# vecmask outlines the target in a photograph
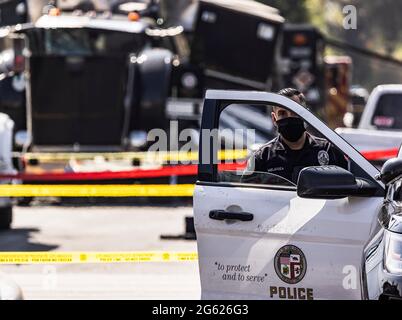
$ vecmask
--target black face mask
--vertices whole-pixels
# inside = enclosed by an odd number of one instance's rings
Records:
[[[304,122],[301,118],[295,117],[288,117],[283,119],[279,120],[276,121],[278,128],[278,132],[287,140],[291,142],[296,142],[301,138],[303,134],[306,130],[304,126]]]

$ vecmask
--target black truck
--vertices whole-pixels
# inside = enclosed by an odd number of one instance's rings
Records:
[[[28,11],[27,23],[13,26],[11,33],[24,36],[24,46],[16,51],[16,56],[23,55],[25,67],[23,72],[26,90],[19,92],[12,109],[9,102],[0,104],[0,109],[15,118],[18,145],[24,144],[24,150],[43,151],[119,151],[147,149],[147,132],[154,128],[168,129],[170,120],[179,120],[181,127],[197,127],[205,89],[275,90],[288,85],[303,85],[313,105],[321,105],[320,87],[322,70],[322,42],[318,33],[312,28],[284,25],[284,19],[276,9],[254,1],[239,0],[159,1],[110,1],[108,7],[104,7],[105,1],[88,1],[53,1],[43,7],[38,19]],[[0,88],[16,82],[15,78],[21,79],[21,73],[0,79]],[[270,128],[267,139],[273,134]]]

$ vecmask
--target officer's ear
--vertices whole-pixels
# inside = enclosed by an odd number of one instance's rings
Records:
[[[272,110],[271,115],[272,121],[275,126],[277,126],[276,122],[277,120],[276,111],[276,107],[272,107]]]

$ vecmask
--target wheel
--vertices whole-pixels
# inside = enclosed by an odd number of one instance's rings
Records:
[[[31,202],[33,201],[33,197],[21,197],[23,198],[18,198],[17,200],[17,204],[18,206],[22,206],[26,207],[30,206]]]
[[[10,205],[9,207],[4,207],[0,208],[0,230],[6,230],[10,229],[12,221],[12,213],[13,209]]]

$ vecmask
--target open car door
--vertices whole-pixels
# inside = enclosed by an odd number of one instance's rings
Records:
[[[198,179],[194,195],[194,218],[197,237],[202,299],[361,299],[366,297],[362,263],[364,248],[374,230],[376,218],[384,197],[384,186],[374,178],[379,172],[364,157],[308,110],[292,100],[275,94],[261,92],[227,91],[209,90],[206,95],[203,112]],[[340,190],[338,195],[325,197],[325,191],[314,199],[314,193],[308,198],[298,196],[298,186],[272,173],[264,172],[245,177],[245,170],[231,171],[217,161],[217,152],[224,143],[212,133],[219,131],[220,118],[230,108],[232,113],[238,108],[268,108],[274,104],[290,110],[302,118],[306,123],[345,155],[349,164],[349,171],[342,171],[370,184],[370,192],[354,193],[349,196],[345,190]],[[265,117],[268,126],[271,113],[262,111],[260,123]],[[321,181],[312,181],[319,190]],[[251,148],[250,142],[246,139],[244,146]],[[236,135],[242,135],[233,128]],[[233,148],[239,147],[238,142]]]

